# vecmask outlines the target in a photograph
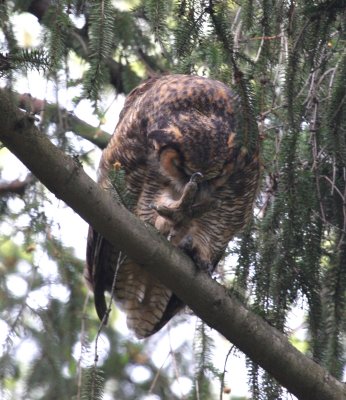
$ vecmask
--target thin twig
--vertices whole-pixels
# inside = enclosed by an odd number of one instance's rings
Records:
[[[156,385],[158,378],[160,375],[160,373],[169,357],[171,354],[171,350],[167,355],[165,359],[160,367],[157,371],[151,385],[150,386],[148,393],[148,394],[152,394],[153,391]]]
[[[321,217],[322,215],[322,220],[326,220],[326,218],[323,205],[321,192],[320,187],[319,165],[318,160],[318,149],[316,133],[317,127],[318,104],[319,103],[315,103],[311,127],[312,151],[313,161],[312,170],[315,174],[315,178],[317,195],[320,207]]]
[[[282,37],[282,33],[279,34],[271,36],[257,36],[249,38],[249,40],[259,40],[263,41],[266,40],[270,40],[277,39]]]
[[[87,306],[90,296],[90,292],[88,291],[84,301],[82,313],[81,324],[81,341],[80,339],[81,347],[81,351],[77,366],[77,399],[75,400],[81,400],[82,378],[82,373],[83,351],[87,346],[86,324],[85,323],[87,316],[86,312]]]
[[[264,43],[265,39],[264,40],[264,36],[262,36],[262,39],[259,47],[255,58],[254,61],[256,63],[257,63],[261,53]]]
[[[323,220],[320,214],[315,211],[312,211],[312,215],[316,216],[315,217],[320,219],[323,223],[327,225],[331,228],[336,230],[340,232],[342,232],[346,234],[346,230],[344,230],[331,222],[326,219],[327,220]]]
[[[109,313],[110,315],[114,294],[118,271],[126,256],[122,257],[122,253],[119,252],[117,263],[114,274],[110,295],[110,300],[106,311],[99,326],[96,336],[95,340],[94,355],[94,363],[92,369],[91,393],[92,397],[90,398],[94,398],[94,391],[96,378],[96,374],[98,359],[99,358],[98,351],[98,342],[102,331],[104,326],[105,326],[108,319]]]
[[[345,200],[345,197],[337,187],[333,181],[327,176],[325,175],[323,175],[319,177],[322,178],[326,180],[331,184],[332,188],[331,195],[335,190],[338,193],[341,198],[344,204]]]
[[[28,297],[31,292],[33,285],[36,279],[37,267],[38,266],[33,266],[32,276],[30,278],[27,290],[23,301],[14,320],[9,326],[8,334],[7,335],[2,346],[3,348],[2,358],[5,359],[6,354],[10,351],[11,347],[11,337],[15,331],[17,326],[21,319],[26,308],[32,309],[28,306],[27,301]]]
[[[179,383],[180,378],[179,373],[178,367],[175,356],[174,349],[173,351],[170,335],[170,330],[169,332],[169,336],[170,352],[172,359],[173,368],[176,380],[177,380],[179,388],[180,388]],[[180,389],[180,395],[182,400],[186,399],[185,398]]]
[[[233,345],[232,345],[226,356],[224,364],[223,372],[221,378],[220,396],[220,400],[222,400],[224,388],[225,379],[225,375],[227,371],[226,372],[226,367],[228,360],[229,357],[233,350],[235,346]]]
[[[24,180],[21,180],[17,179],[10,182],[1,182],[0,185],[0,196],[7,195],[12,195],[16,194],[20,196],[24,194],[28,186],[32,184],[35,180],[34,176],[30,173],[29,173]]]

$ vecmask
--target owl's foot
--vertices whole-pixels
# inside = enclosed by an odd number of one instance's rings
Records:
[[[214,269],[214,267],[212,263],[206,260],[204,260],[197,254],[196,250],[193,246],[193,240],[191,235],[188,235],[180,242],[178,247],[186,253],[192,259],[199,270],[204,271],[209,275],[211,276]]]
[[[193,260],[198,269],[205,272],[211,277],[214,270],[214,267],[212,263],[208,261],[204,260],[203,260],[196,254],[192,256],[192,258]]]
[[[151,208],[155,209],[157,213],[161,216],[170,220],[177,224],[181,223],[183,220],[190,219],[199,215],[205,211],[205,204],[198,204],[194,205],[196,195],[198,188],[198,184],[204,176],[199,172],[195,172],[191,177],[189,182],[185,186],[181,197],[179,200],[168,206],[166,205],[158,205],[152,204]]]

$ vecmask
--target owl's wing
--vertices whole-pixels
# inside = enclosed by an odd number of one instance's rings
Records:
[[[104,238],[90,226],[88,232],[86,258],[85,278],[94,293],[95,306],[98,317],[102,320],[107,310],[104,292],[111,289],[112,276],[110,276],[119,255],[105,238]],[[136,151],[129,152],[123,151],[126,146],[126,141],[119,147],[117,140],[117,136],[113,135],[110,142],[107,147],[103,152],[99,168],[99,182],[102,187],[107,190],[113,190],[110,180],[109,174],[115,162],[119,162],[119,165],[126,165],[133,169],[136,161]],[[136,105],[149,83],[144,83],[131,92],[127,98],[123,109],[120,115],[116,130],[120,131],[125,139],[133,128],[132,124],[127,122],[134,119],[131,114],[136,112]],[[137,197],[141,190],[139,186],[136,190]]]
[[[109,286],[112,281],[111,278],[111,267],[118,258],[118,254],[107,240],[99,234],[91,227],[89,228],[87,243],[87,253],[86,255],[87,267],[85,271],[85,277],[89,285],[92,289],[94,293],[94,302],[97,314],[100,320],[102,321],[106,314],[107,308],[104,291],[109,290]]]

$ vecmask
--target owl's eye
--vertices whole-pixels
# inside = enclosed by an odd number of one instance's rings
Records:
[[[182,168],[181,163],[181,161],[179,159],[175,158],[173,158],[172,161],[173,165],[177,168],[179,169]]]

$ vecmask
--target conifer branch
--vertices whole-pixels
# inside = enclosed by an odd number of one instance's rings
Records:
[[[241,109],[241,127],[239,127],[239,131],[243,137],[243,144],[251,154],[258,145],[258,129],[248,85],[242,72],[238,65],[237,59],[237,55],[233,47],[233,35],[228,25],[225,20],[228,11],[222,6],[218,9],[212,0],[209,0],[209,6],[206,10],[210,15],[216,35],[223,47],[227,58],[233,70],[237,93],[239,93]]]
[[[50,61],[48,56],[44,52],[39,50],[18,49],[15,51],[9,52],[5,54],[0,54],[0,77],[5,76],[11,71],[21,68],[32,69],[40,70],[45,71],[48,69]]]
[[[112,55],[113,30],[112,17],[113,11],[110,0],[103,0],[99,1],[93,1],[90,3],[89,32],[90,39],[89,44],[90,51],[89,56],[90,66],[85,77],[85,90],[89,98],[94,101],[96,108],[99,97],[99,93],[101,86],[105,81],[105,67],[104,69],[105,60]]]
[[[82,366],[83,361],[83,357],[88,349],[88,343],[86,331],[87,309],[87,305],[89,301],[90,295],[89,291],[85,297],[85,300],[83,305],[81,322],[80,337],[80,354],[77,365],[77,391],[76,400],[81,400],[82,390],[83,369]]]
[[[113,59],[111,51],[103,60],[103,65],[99,64],[102,70],[96,70],[101,73],[96,76],[101,79],[99,80],[93,80],[95,69],[91,70],[87,76],[88,80],[90,78],[89,85],[86,86],[86,91],[88,91],[96,88],[95,83],[105,83],[105,79],[108,78],[108,82],[115,88],[118,94],[122,93],[126,93],[132,88],[127,88],[123,80],[123,75],[129,70],[129,66],[120,63]],[[64,31],[65,39],[76,54],[87,62],[91,61],[90,60],[91,51],[89,39],[86,29],[71,28],[66,31]],[[50,28],[53,23],[53,19],[54,13],[50,13],[50,2],[45,0],[32,0],[27,8],[23,6],[18,5],[23,10],[31,13],[38,18],[40,23]],[[94,27],[97,33],[98,27],[97,22],[96,20]],[[95,92],[95,98],[97,98],[97,89]],[[108,20],[107,21],[107,26],[109,27]],[[97,44],[95,44],[95,48],[97,48]],[[91,85],[93,82],[94,86]]]

